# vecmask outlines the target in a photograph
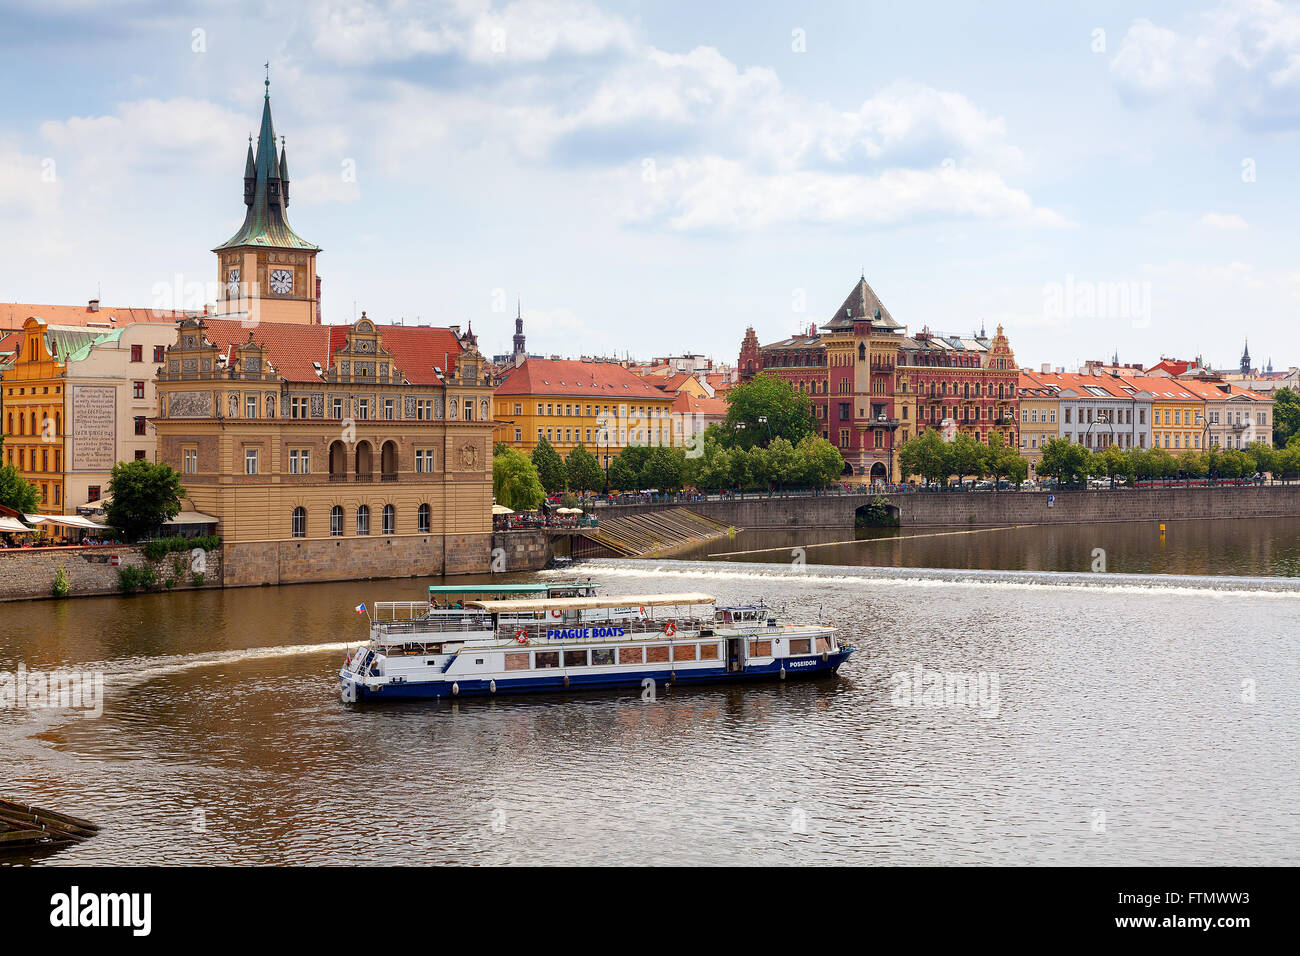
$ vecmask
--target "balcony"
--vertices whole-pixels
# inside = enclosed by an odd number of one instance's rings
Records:
[[[354,482],[373,483],[374,479],[373,473],[359,473],[354,476]]]
[[[397,474],[393,473],[385,473],[381,475],[381,482],[396,482],[398,478]]]
[[[331,482],[347,482],[347,475],[340,473],[330,473],[327,479]]]

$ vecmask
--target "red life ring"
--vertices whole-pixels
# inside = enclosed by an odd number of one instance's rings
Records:
[[[640,606],[639,611],[642,617],[647,617],[647,611],[645,606]]]
[[[516,631],[515,636],[517,643],[524,644],[528,642],[528,635],[526,630],[522,628]]]
[[[665,635],[671,637],[675,635],[676,631],[676,627],[674,622],[670,621],[663,628]]]
[[[563,616],[563,612],[559,610],[552,609],[551,612],[552,617],[558,619]]]

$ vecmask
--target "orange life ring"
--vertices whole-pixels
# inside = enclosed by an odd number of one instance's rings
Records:
[[[525,629],[522,628],[516,631],[515,636],[517,643],[524,644],[528,642],[528,635]]]
[[[666,636],[673,637],[676,632],[676,626],[674,622],[670,621],[664,626],[663,630]]]

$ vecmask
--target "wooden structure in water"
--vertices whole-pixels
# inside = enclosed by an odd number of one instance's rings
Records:
[[[99,830],[98,826],[86,820],[24,804],[0,799],[0,853],[26,853],[61,847],[93,837]]]

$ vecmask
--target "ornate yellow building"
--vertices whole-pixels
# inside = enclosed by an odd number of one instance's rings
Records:
[[[25,321],[11,368],[6,369],[0,386],[3,390],[4,463],[14,466],[22,477],[37,487],[40,498],[40,508],[43,513],[62,514],[67,499],[64,478],[65,456],[65,375],[68,357],[101,337],[104,332],[78,327],[51,326],[36,316]]]
[[[654,385],[652,381],[616,363],[528,358],[518,366],[508,369],[495,391],[496,440],[529,453],[543,436],[565,458],[579,443],[598,458],[603,468],[628,444],[657,445],[674,443],[673,408],[675,396]]]
[[[157,380],[159,415],[155,422],[160,460],[179,471],[194,510],[220,517],[227,585],[485,571],[489,564],[491,524],[491,389],[472,335],[457,337],[451,330],[377,325],[364,316],[351,326],[308,326],[266,322],[250,330],[234,319],[184,319]]]

